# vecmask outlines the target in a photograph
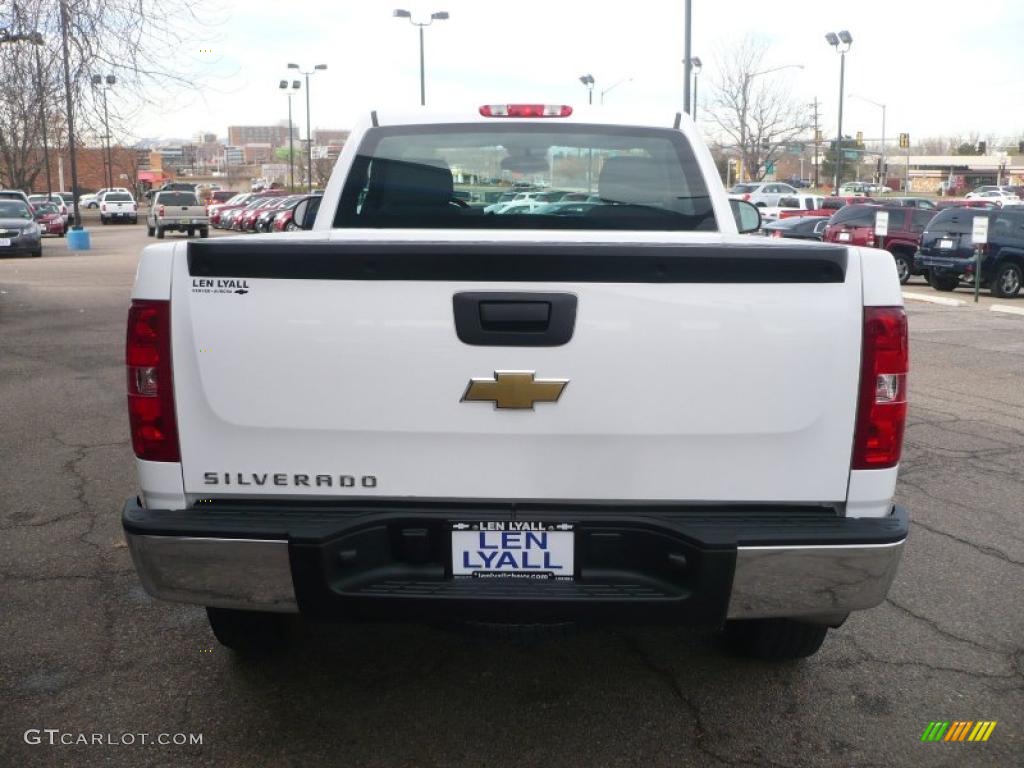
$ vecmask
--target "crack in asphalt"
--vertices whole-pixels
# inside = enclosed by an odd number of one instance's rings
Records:
[[[986,652],[1002,656],[1008,656],[1021,651],[1021,647],[997,643],[996,645],[988,645],[959,635],[943,628],[935,620],[914,611],[910,608],[896,601],[890,595],[884,601],[912,618],[925,624],[937,633],[949,639],[966,644]]]
[[[674,674],[668,669],[657,663],[642,647],[636,638],[625,633],[617,633],[624,645],[641,663],[649,671],[663,683],[673,697],[689,711],[695,730],[693,744],[704,755],[727,766],[737,766],[752,763],[746,758],[732,758],[717,753],[707,744],[708,730],[703,720],[702,714],[697,704],[685,694]],[[757,764],[774,767],[784,765],[769,761]]]

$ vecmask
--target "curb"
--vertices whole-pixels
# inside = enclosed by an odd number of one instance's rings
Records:
[[[1024,307],[1010,306],[1008,305],[994,304],[990,306],[990,311],[995,312],[1024,316]]]
[[[964,306],[965,302],[961,300],[937,296],[932,296],[921,294],[903,292],[902,295],[905,300],[911,300],[918,301],[946,306],[951,306],[955,307]]]

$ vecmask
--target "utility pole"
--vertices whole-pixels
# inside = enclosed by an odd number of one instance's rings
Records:
[[[819,118],[819,103],[816,96],[813,103],[814,137],[814,187],[818,189],[819,183],[819,149],[820,141]]]
[[[691,38],[692,16],[692,0],[685,0],[685,26],[684,49],[684,110],[688,115],[691,114],[691,75],[693,63],[692,61]]]
[[[60,16],[62,43],[63,62],[68,140],[72,181],[72,189],[75,229],[81,229],[81,217],[79,203],[79,193],[76,157],[76,146],[74,130],[73,105],[71,82],[69,40],[69,15],[67,0],[60,0]]]
[[[40,115],[45,169],[47,181],[47,200],[49,200],[52,194],[52,180],[49,156],[47,130],[47,118],[45,104],[47,96],[46,90],[43,86],[43,73],[39,51],[37,46],[35,53],[37,73],[37,77],[39,81]]]

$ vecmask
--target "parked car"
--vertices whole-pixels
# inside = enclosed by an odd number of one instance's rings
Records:
[[[798,194],[798,190],[788,184],[777,182],[751,182],[749,183],[740,183],[733,186],[728,193],[731,199],[747,201],[759,207],[770,206],[778,206],[779,197]]]
[[[872,198],[856,197],[825,196],[818,209],[810,210],[782,210],[779,215],[779,219],[783,219],[798,216],[817,216],[830,217],[847,205],[856,204],[869,204],[877,202]]]
[[[37,257],[42,256],[41,228],[34,218],[32,209],[24,193],[19,193],[24,199],[14,196],[6,196],[0,191],[0,255],[26,255]]]
[[[64,238],[67,227],[65,217],[55,203],[47,201],[42,201],[34,208],[34,217],[39,226],[42,235],[53,235]]]
[[[798,194],[780,197],[777,206],[765,206],[761,208],[762,221],[767,222],[777,220],[783,211],[797,211],[798,215],[808,211],[816,210],[820,208],[824,198],[819,195]]]
[[[561,216],[586,216],[592,209],[605,204],[600,202],[574,201],[561,201],[557,202],[544,204],[537,208],[532,212],[539,214]]]
[[[17,200],[23,202],[31,211],[33,207],[28,196],[21,190],[5,189],[0,191],[0,200]]]
[[[206,207],[201,204],[194,192],[182,191],[162,191],[154,195],[153,202],[147,216],[147,235],[163,239],[167,231],[185,232],[188,237],[194,237],[197,232],[205,239],[209,234],[209,219],[206,213]]]
[[[28,196],[29,202],[34,209],[38,210],[39,206],[48,203],[53,204],[58,210],[65,228],[69,226],[74,214],[62,196],[56,193],[48,194],[34,194]]]
[[[252,230],[256,232],[270,232],[274,217],[283,208],[300,199],[298,196],[286,196],[279,198],[273,198],[258,210],[254,218]]]
[[[840,210],[829,221],[822,240],[844,244],[881,248],[892,253],[901,284],[905,284],[911,276],[922,273],[914,267],[914,255],[918,248],[922,234],[935,213],[929,210],[883,205],[849,205]],[[888,213],[887,235],[880,237],[875,234],[875,224],[877,215],[881,210]]]
[[[948,198],[937,201],[936,206],[939,210],[954,207],[984,209],[989,210],[1001,207],[996,202],[989,200],[978,199]]]
[[[211,225],[217,228],[223,228],[222,218],[229,210],[242,207],[257,195],[253,193],[238,193],[224,203],[215,205],[208,206],[208,214],[210,218]]]
[[[987,243],[981,246],[981,285],[1000,298],[1016,297],[1020,293],[1024,266],[1024,207],[1013,206],[997,210],[973,210],[961,207],[949,208],[938,213],[929,223],[921,239],[921,244],[915,259],[915,268],[928,271],[930,285],[938,291],[952,291],[964,280],[974,280],[976,264],[973,225],[975,217],[987,216],[989,221]]]
[[[134,224],[138,224],[138,210],[136,202],[129,192],[107,191],[99,199],[100,218],[101,224],[105,225],[111,222],[127,222]]]
[[[299,203],[308,200],[310,201],[306,209],[307,215],[315,217],[322,195],[318,194],[311,195],[302,195],[293,198],[291,202],[281,210],[275,214],[272,224],[272,231],[278,232],[287,231],[293,231],[300,228],[297,222],[294,221],[294,214]]]
[[[819,216],[797,216],[770,222],[763,226],[763,231],[766,236],[777,238],[786,238],[821,241],[829,219]]]
[[[94,209],[97,208],[99,204],[97,198],[99,193],[86,193],[79,196],[78,203],[80,208]]]
[[[939,207],[936,201],[927,198],[913,197],[886,197],[883,202],[887,206],[898,206],[925,209],[934,211]]]
[[[209,206],[227,202],[238,194],[237,192],[230,190],[211,190],[206,199],[206,204]]]
[[[839,196],[860,197],[867,197],[869,194],[869,185],[864,182],[846,182],[840,186],[834,194]]]
[[[965,195],[965,200],[982,200],[992,202],[1001,207],[1008,205],[1020,205],[1021,199],[1015,194],[998,189],[991,189],[980,192],[972,192]]]

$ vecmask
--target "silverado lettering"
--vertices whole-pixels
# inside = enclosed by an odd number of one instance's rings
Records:
[[[357,476],[347,475],[312,474],[256,473],[204,472],[203,477],[203,484],[212,486],[233,484],[242,486],[253,485],[262,486],[271,483],[276,486],[286,486],[291,485],[309,487],[311,481],[321,487],[351,488],[357,485],[364,488],[374,488],[378,485],[376,476],[370,475]]]

